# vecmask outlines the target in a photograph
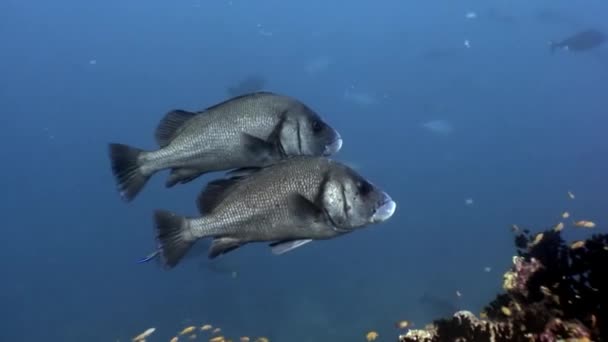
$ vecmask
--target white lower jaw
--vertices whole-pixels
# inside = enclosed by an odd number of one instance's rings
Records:
[[[396,204],[394,201],[390,200],[389,201],[382,205],[376,212],[372,217],[372,222],[376,223],[385,221],[391,217],[394,213],[396,209]]]

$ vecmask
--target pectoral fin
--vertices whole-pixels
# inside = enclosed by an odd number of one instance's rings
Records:
[[[271,247],[272,253],[276,255],[280,255],[290,251],[308,243],[312,241],[312,239],[304,239],[302,240],[296,240],[280,241],[272,243],[269,246]]]

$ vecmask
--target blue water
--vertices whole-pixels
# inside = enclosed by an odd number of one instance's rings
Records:
[[[510,225],[539,229],[558,223],[562,211],[569,210],[575,218],[596,220],[599,231],[606,232],[608,128],[608,45],[583,53],[548,52],[547,43],[591,26],[608,32],[605,18],[608,8],[601,0],[579,1],[350,1],[346,2],[257,0],[207,1],[114,0],[98,1],[1,0],[0,5],[0,102],[2,182],[2,247],[0,251],[0,341],[126,341],[151,326],[158,329],[147,341],[166,341],[185,325],[210,323],[221,327],[227,336],[267,336],[273,341],[362,341],[367,330],[378,330],[381,342],[396,340],[395,320],[410,319],[420,328],[446,310],[421,299],[425,296],[476,312],[500,290],[501,277],[514,253]],[[311,243],[283,256],[273,256],[264,244],[249,245],[213,262],[207,260],[204,244],[172,271],[134,262],[153,250],[152,210],[160,208],[195,216],[195,197],[212,175],[172,189],[164,189],[165,173],[154,177],[132,204],[120,201],[110,169],[107,143],[118,142],[149,149],[154,148],[153,131],[164,113],[175,108],[198,110],[226,99],[226,88],[251,74],[263,75],[269,81],[265,89],[297,97],[316,110],[343,135],[345,145],[336,158],[350,164],[397,200],[397,212],[389,221],[334,240]],[[447,133],[429,131],[422,125],[431,120],[445,120],[452,129]],[[468,11],[477,12],[477,19],[464,18]]]

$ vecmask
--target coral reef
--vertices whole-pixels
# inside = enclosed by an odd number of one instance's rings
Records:
[[[560,225],[532,236],[528,230],[521,230],[515,226],[517,255],[513,257],[513,267],[504,275],[503,292],[485,307],[478,317],[467,311],[459,311],[450,318],[439,319],[421,330],[411,330],[398,338],[400,342],[425,341],[538,341],[542,342],[559,341],[608,341],[608,252],[608,234],[596,234],[583,241],[577,241],[568,245],[562,237]]]

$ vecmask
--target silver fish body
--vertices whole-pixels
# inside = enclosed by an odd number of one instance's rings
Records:
[[[123,198],[130,202],[141,190],[147,181],[154,173],[166,169],[171,169],[171,173],[166,183],[167,188],[179,183],[187,183],[207,172],[220,171],[246,167],[264,166],[290,156],[304,155],[317,156],[334,154],[342,147],[342,140],[339,133],[322,120],[318,114],[301,102],[293,98],[268,92],[258,92],[236,97],[196,113],[177,110],[168,113],[161,121],[156,131],[156,139],[161,149],[153,151],[146,151],[121,144],[110,144],[110,154],[113,172],[117,180],[119,189]]]
[[[330,239],[369,225],[385,221],[393,215],[397,204],[389,196],[346,165],[323,157],[300,156],[286,159],[266,167],[256,169],[247,174],[210,182],[198,199],[199,209],[203,216],[198,218],[186,218],[167,211],[156,211],[155,216],[157,241],[164,264],[169,267],[175,266],[198,239],[214,238],[208,257],[213,258],[251,242],[270,242],[274,253],[281,254],[314,240]]]

